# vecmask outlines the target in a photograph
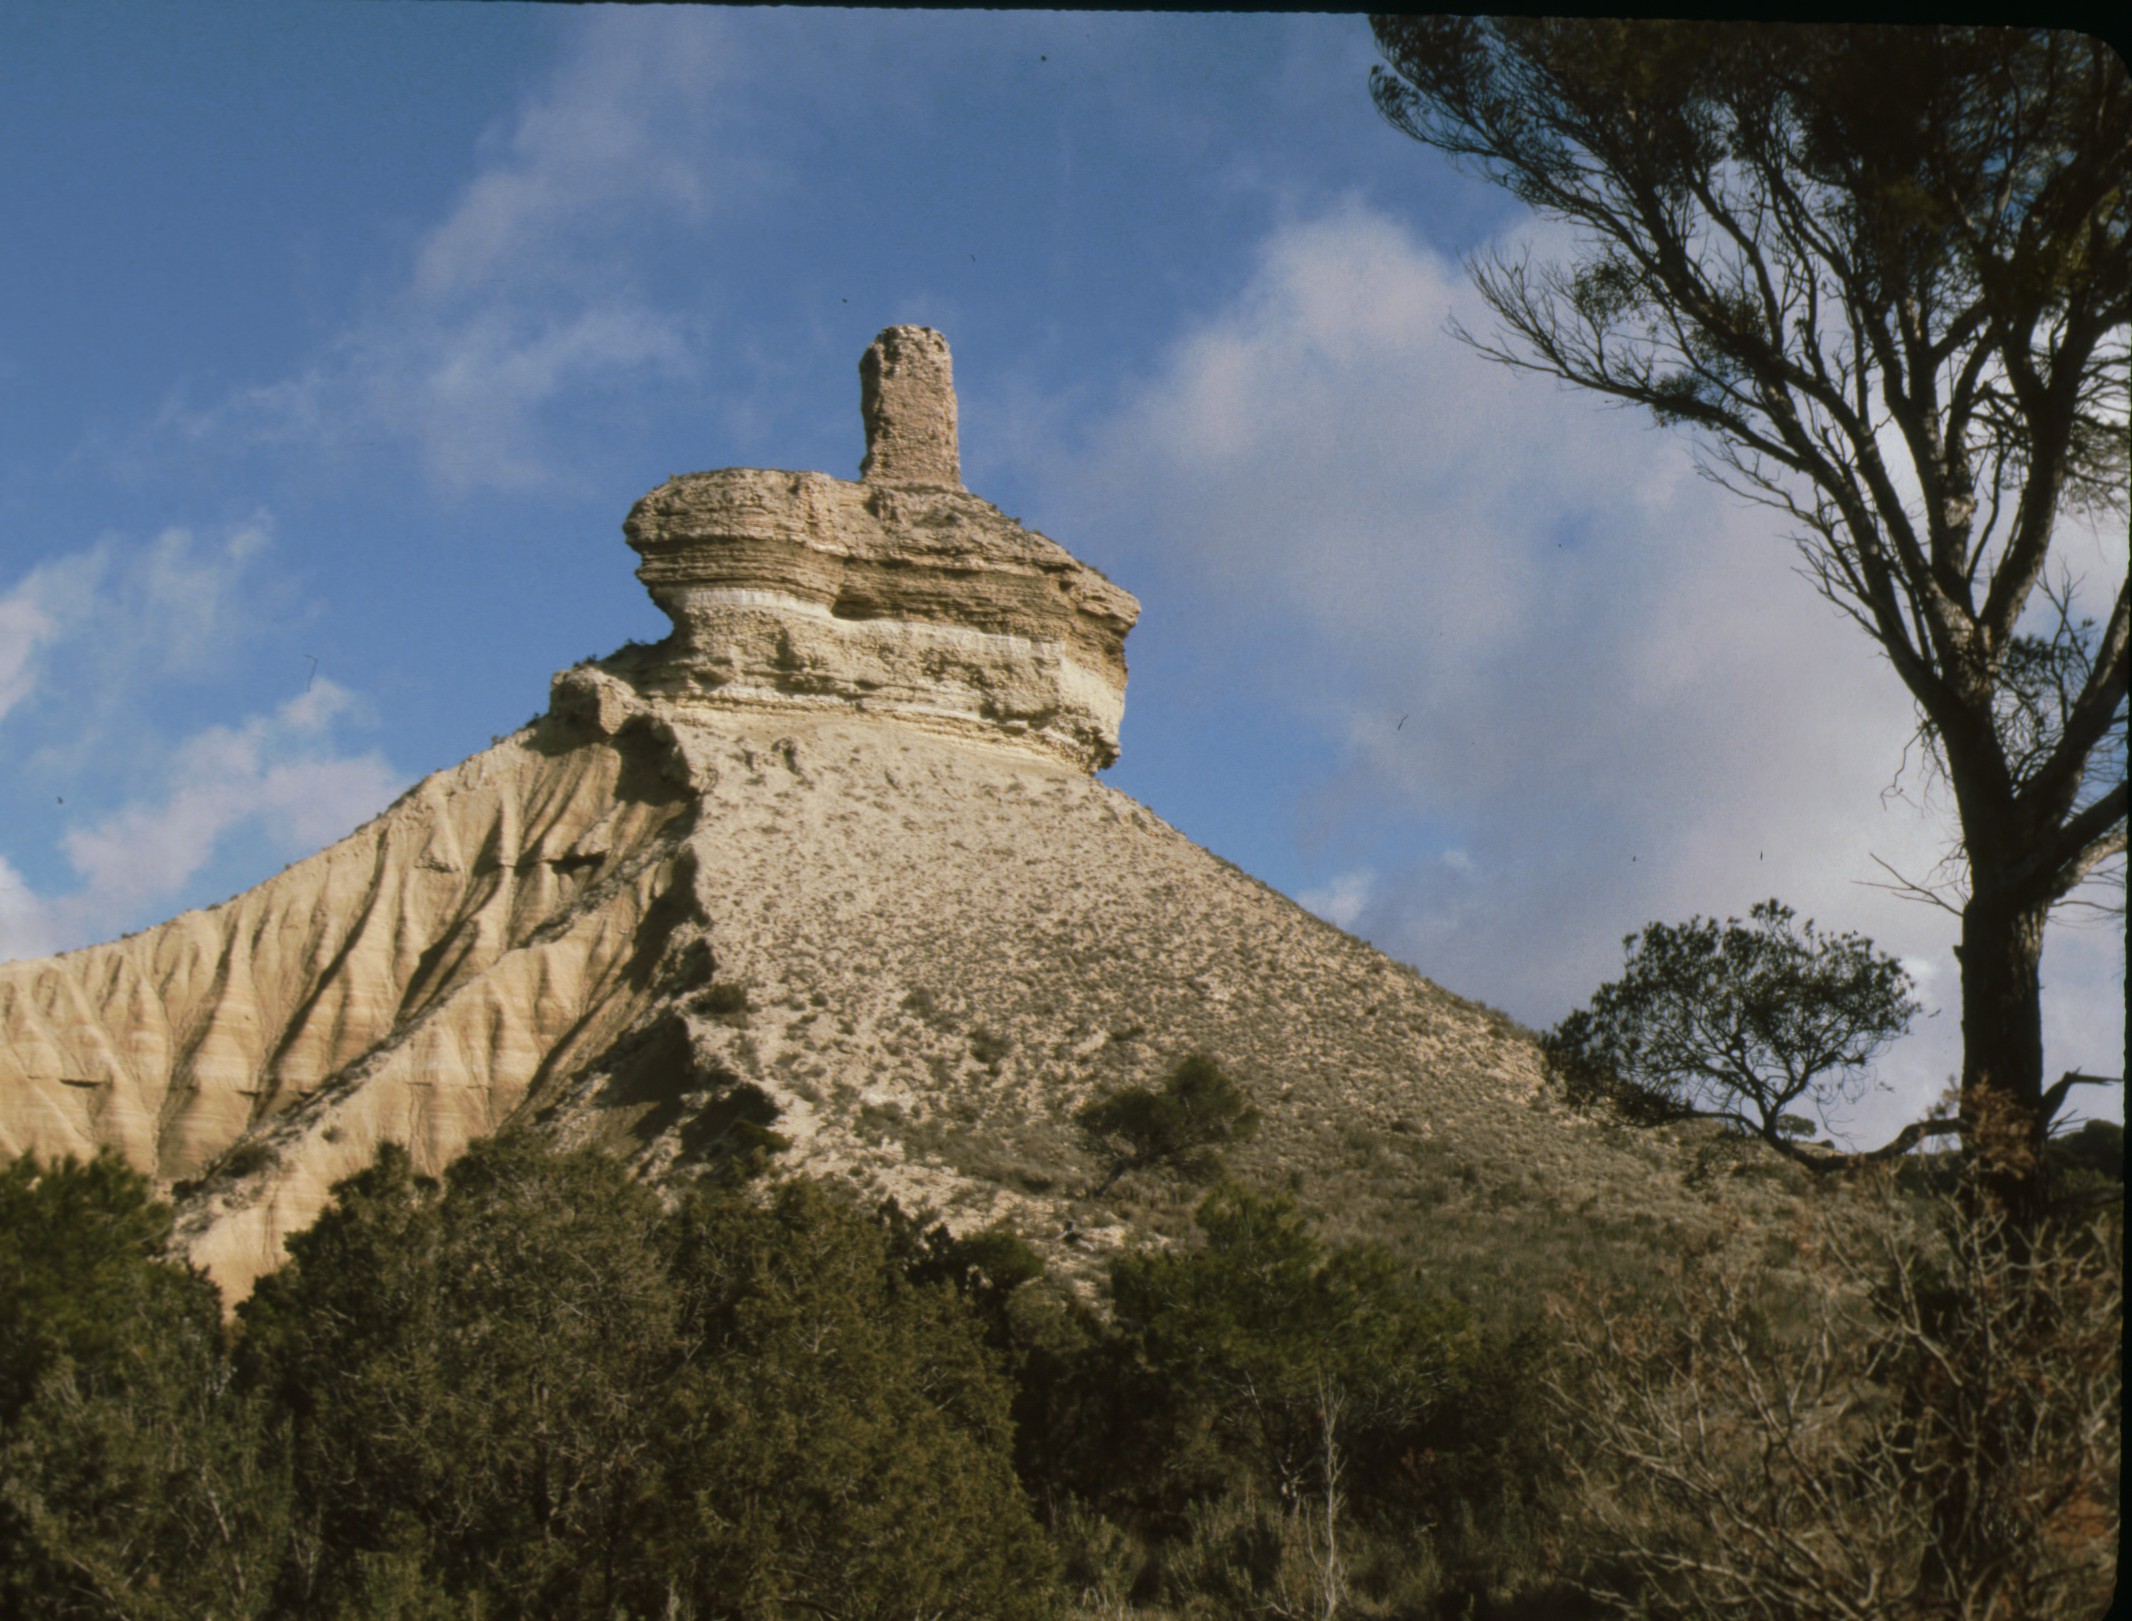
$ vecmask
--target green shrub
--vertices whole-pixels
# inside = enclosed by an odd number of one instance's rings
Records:
[[[1212,1179],[1222,1173],[1221,1147],[1253,1137],[1261,1116],[1242,1089],[1210,1058],[1196,1053],[1181,1060],[1158,1090],[1132,1086],[1084,1105],[1073,1117],[1097,1150],[1109,1160],[1108,1170],[1092,1196],[1104,1194],[1128,1171],[1160,1165],[1198,1182]]]
[[[1012,1250],[998,1241],[932,1247],[942,1279],[914,1283],[861,1212],[810,1182],[784,1183],[764,1199],[734,1178],[700,1178],[671,1213],[610,1158],[512,1133],[475,1145],[439,1182],[419,1175],[397,1147],[336,1189],[334,1203],[242,1310],[244,1377],[290,1415],[298,1518],[277,1597],[285,1614],[710,1615],[758,1621],[799,1613],[1035,1617],[1048,1605],[1048,1558],[1012,1472],[1008,1391],[960,1284],[1011,1271]]]
[[[667,1482],[654,1515],[668,1600],[702,1615],[923,1614],[944,1617],[1036,1617],[1050,1610],[1050,1560],[1011,1470],[1010,1395],[954,1290],[914,1285],[896,1268],[878,1226],[809,1182],[783,1184],[765,1207],[731,1191],[698,1188],[674,1219],[674,1274],[681,1288],[688,1342],[699,1348],[670,1421]]]
[[[725,980],[711,984],[696,995],[692,1003],[695,1010],[707,1016],[735,1022],[745,1022],[745,1016],[753,1010],[746,986]]]
[[[285,1535],[288,1504],[280,1440],[262,1405],[230,1388],[218,1292],[199,1271],[166,1255],[172,1216],[142,1177],[108,1152],[86,1166],[70,1159],[48,1166],[29,1155],[0,1172],[0,1614],[24,1618],[124,1614],[169,1621],[203,1615],[245,1617],[260,1614]]]

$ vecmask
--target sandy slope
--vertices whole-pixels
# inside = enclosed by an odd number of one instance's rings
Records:
[[[933,734],[901,722],[687,713],[593,667],[562,677],[556,710],[530,729],[421,784],[365,829],[242,896],[112,944],[0,970],[0,1141],[9,1152],[84,1153],[106,1142],[185,1191],[183,1230],[196,1258],[239,1294],[383,1139],[404,1142],[432,1170],[514,1115],[623,1149],[652,1174],[684,1174],[718,1102],[747,1080],[778,1102],[797,1168],[842,1172],[870,1194],[944,1210],[961,1226],[1011,1216],[1048,1245],[1103,1245],[1119,1234],[1079,1200],[1095,1174],[1069,1118],[1093,1091],[1154,1080],[1188,1050],[1211,1052],[1262,1101],[1267,1125],[1245,1168],[1333,1179],[1392,1145],[1455,1145],[1463,1163],[1528,1169],[1561,1161],[1564,1186],[1649,1180],[1648,1161],[1548,1106],[1531,1042],[1498,1016],[1460,1001],[1205,852],[1133,801],[1042,752]],[[749,1011],[704,1011],[711,984],[744,987]]]

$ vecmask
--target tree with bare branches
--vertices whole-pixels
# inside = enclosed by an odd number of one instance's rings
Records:
[[[1909,1198],[1883,1167],[1818,1199],[1789,1245],[1716,1238],[1672,1263],[1655,1297],[1589,1292],[1556,1308],[1569,1353],[1549,1388],[1562,1428],[1559,1438],[1594,1545],[1620,1554],[1584,1578],[1594,1597],[1626,1614],[1784,1621],[1804,1615],[1859,1621],[1987,1621],[2104,1614],[2116,1573],[2121,1459],[2122,1223],[2112,1214],[2087,1227],[2054,1227],[2032,1245],[2009,1244],[2005,1218],[1961,1197]]]
[[[1957,808],[1956,884],[1936,895],[1959,915],[1964,1054],[1959,1118],[1969,1144],[1987,1097],[2015,1122],[1981,1187],[2025,1223],[2041,1212],[2046,1106],[2039,971],[2046,918],[2086,884],[2123,896],[2128,621],[2124,583],[2099,624],[2078,610],[2080,585],[2052,555],[2069,515],[2122,519],[2127,507],[2127,334],[2132,295],[2126,175],[2132,172],[2132,82],[2114,51],[2084,35],[2032,30],[1378,17],[1373,99],[1392,124],[1579,231],[1581,247],[1566,265],[1492,256],[1473,268],[1508,337],[1481,350],[1691,428],[1705,474],[1788,519],[1809,581],[1875,641],[1918,708],[1921,732]]]

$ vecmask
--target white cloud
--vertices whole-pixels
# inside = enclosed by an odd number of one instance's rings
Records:
[[[378,752],[341,753],[334,735],[339,722],[362,716],[360,700],[323,678],[269,714],[253,715],[238,725],[208,727],[178,746],[158,792],[65,833],[61,844],[79,883],[61,896],[37,896],[13,868],[0,861],[0,959],[70,948],[155,921],[232,840],[249,835],[285,858],[308,853],[343,834],[391,801],[405,780]]]
[[[1444,333],[1447,320],[1491,330],[1463,273],[1386,216],[1352,204],[1276,232],[1244,293],[1171,349],[1046,498],[1065,534],[1130,528],[1146,536],[1159,575],[1193,600],[1187,626],[1205,693],[1290,710],[1339,740],[1343,762],[1329,780],[1297,785],[1297,807],[1320,834],[1425,826],[1464,858],[1450,863],[1421,848],[1401,867],[1372,842],[1376,879],[1365,891],[1338,879],[1304,899],[1460,991],[1550,1024],[1620,969],[1619,938],[1648,921],[1735,914],[1771,895],[1922,965],[1938,1011],[1885,1067],[1893,1093],[1862,1102],[1851,1118],[1866,1137],[1928,1103],[1960,1060],[1951,918],[1876,889],[1877,858],[1917,875],[1944,853],[1950,823],[1934,803],[1882,798],[1916,723],[1908,699],[1869,643],[1792,572],[1796,558],[1771,517],[1694,478],[1683,439],[1540,378],[1487,363]],[[2122,1036],[2122,993],[2100,994],[2093,966],[2051,980],[2058,1043],[2082,1051]],[[1530,232],[1540,256],[1563,246],[1539,225]]]
[[[39,655],[61,632],[63,622],[74,611],[71,599],[79,597],[86,559],[73,558],[35,569],[0,599],[0,720],[35,690],[40,678]]]
[[[294,377],[242,389],[203,408],[175,400],[162,412],[162,425],[189,438],[332,447],[393,440],[410,441],[436,483],[452,492],[542,487],[559,477],[545,418],[557,406],[646,375],[687,376],[699,363],[699,336],[692,322],[658,308],[639,282],[637,248],[648,231],[701,226],[722,194],[762,181],[756,169],[715,149],[710,137],[734,104],[735,61],[722,19],[647,13],[598,16],[573,29],[557,73],[484,140],[481,163],[445,217],[416,244],[402,284]]]
[[[1305,908],[1341,928],[1350,928],[1368,903],[1375,887],[1376,875],[1371,869],[1361,869],[1337,875],[1324,886],[1300,892],[1295,898]]]
[[[427,236],[417,256],[412,291],[424,301],[437,301],[502,280],[580,270],[592,238],[619,230],[646,211],[692,223],[703,220],[718,189],[700,163],[700,138],[709,119],[733,94],[733,42],[721,21],[696,14],[685,17],[615,17],[579,31],[554,80],[523,106],[507,134],[493,129],[486,140],[490,159],[463,191],[451,214]]]
[[[18,810],[40,798],[35,816],[69,819],[53,836],[57,852],[41,863],[16,842],[0,860],[0,958],[44,954],[151,923],[246,838],[285,859],[329,841],[388,802],[403,778],[380,754],[346,747],[341,734],[370,720],[363,700],[324,677],[265,714],[196,731],[173,745],[164,738],[166,692],[227,676],[259,630],[285,616],[286,589],[259,565],[271,548],[271,523],[261,514],[215,533],[171,526],[144,543],[113,536],[40,564],[0,597],[0,719],[13,765]]]
[[[45,955],[59,948],[46,905],[34,893],[21,875],[4,857],[0,857],[0,961]]]
[[[271,521],[263,512],[208,539],[185,527],[169,527],[142,546],[111,537],[38,565],[0,597],[0,722],[33,696],[55,685],[52,652],[66,643],[76,646],[59,681],[78,741],[93,731],[89,717],[147,679],[198,676],[216,667],[242,633],[243,620],[261,606],[261,590],[251,566],[271,545]]]
[[[1941,973],[1942,963],[1931,959],[1911,957],[1901,959],[1900,966],[1911,978],[1913,985],[1913,994],[1921,995],[1932,988]]]

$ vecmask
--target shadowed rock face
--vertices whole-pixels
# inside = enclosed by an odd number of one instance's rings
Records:
[[[642,689],[689,707],[869,715],[1048,754],[1088,771],[1116,760],[1126,674],[1122,642],[1139,614],[1138,601],[1061,548],[960,488],[955,408],[947,343],[931,329],[894,326],[879,336],[861,366],[868,451],[857,484],[819,474],[736,469],[676,477],[638,502],[623,527],[643,560],[638,573],[675,628],[635,674]]]

